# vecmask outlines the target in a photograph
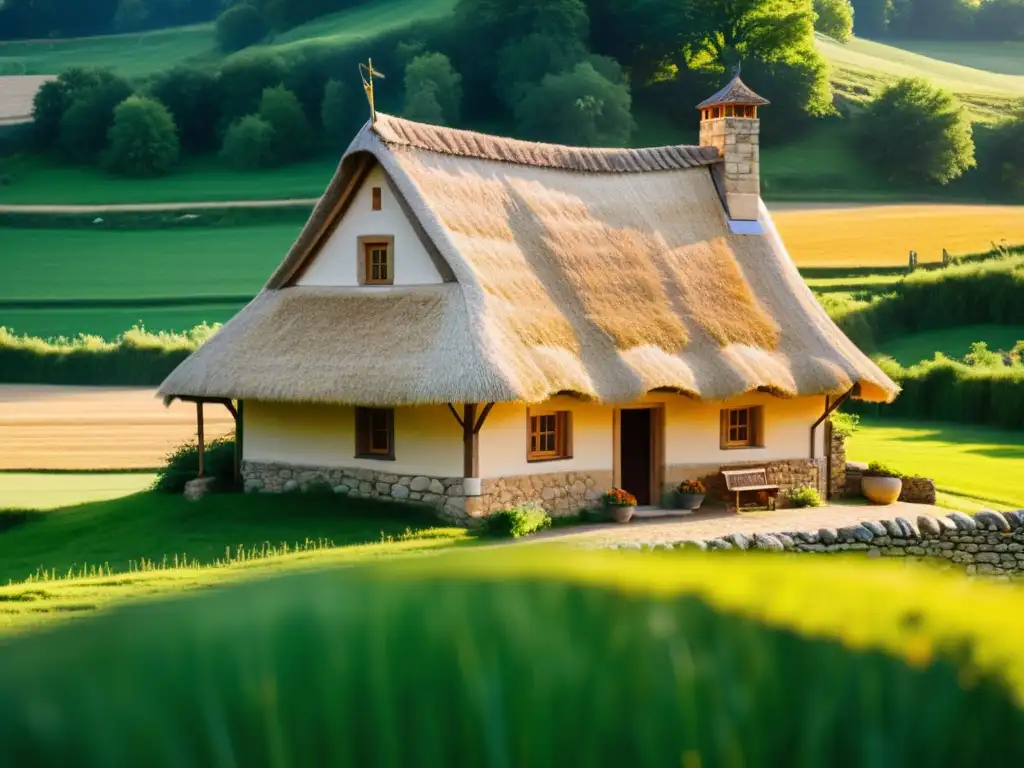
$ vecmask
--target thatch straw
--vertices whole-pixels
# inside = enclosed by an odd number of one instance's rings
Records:
[[[494,156],[525,158],[516,143],[488,136],[470,143],[462,133],[385,118],[360,132],[302,236],[258,298],[164,382],[161,393],[314,402],[393,404],[492,401],[538,402],[565,390],[602,401],[628,402],[661,387],[708,399],[724,399],[759,389],[785,396],[841,394],[858,382],[865,400],[891,400],[898,389],[829,319],[800,278],[763,207],[760,214],[767,236],[732,236],[708,167],[699,165],[639,173],[569,170],[542,162],[504,162]],[[380,163],[430,245],[450,267],[456,282],[433,287],[308,289],[294,284],[332,219],[345,209],[348,180],[369,162]],[[561,157],[564,148],[551,148],[551,156]],[[542,144],[531,158],[545,158]]]

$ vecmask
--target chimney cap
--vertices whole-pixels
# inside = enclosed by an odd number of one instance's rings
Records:
[[[697,105],[697,109],[702,109],[713,106],[727,104],[735,104],[761,106],[771,104],[768,100],[758,95],[741,80],[738,70],[727,85],[713,95]]]

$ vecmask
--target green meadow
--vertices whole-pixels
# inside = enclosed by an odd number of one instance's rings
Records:
[[[969,352],[974,342],[985,342],[991,350],[1011,350],[1018,341],[1024,340],[1024,325],[968,325],[944,329],[939,329],[904,335],[879,344],[879,352],[893,358],[905,367],[933,357],[937,352],[952,358],[961,359]]]

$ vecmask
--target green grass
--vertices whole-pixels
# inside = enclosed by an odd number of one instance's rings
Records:
[[[1024,326],[978,325],[970,325],[952,328],[933,330],[899,337],[879,344],[879,352],[892,357],[905,367],[933,357],[937,351],[951,358],[962,359],[970,350],[971,344],[978,341],[985,341],[991,350],[1010,350],[1018,340],[1024,340]]]
[[[907,50],[905,44],[893,45],[855,38],[844,45],[818,35],[817,47],[830,63],[833,84],[839,93],[855,101],[865,101],[896,79],[907,77],[925,77],[937,85],[953,92],[967,105],[975,119],[989,122],[1003,119],[1012,101],[1024,98],[1024,72],[1018,63],[1012,66],[1013,72],[1005,75],[1006,66],[996,61],[994,71],[987,71],[983,64],[992,67],[992,57],[985,57],[982,52],[990,45],[979,43],[947,43],[941,46],[942,56],[948,59],[959,49],[962,61],[971,61],[971,67]],[[1017,43],[1017,51],[1024,51],[1024,45]],[[1007,49],[1000,47],[999,52],[1004,55]]]
[[[212,566],[225,558],[226,548],[232,551],[258,549],[266,543],[275,546],[321,540],[333,547],[379,543],[383,537],[408,538],[424,537],[454,542],[469,535],[464,529],[442,528],[429,517],[387,505],[345,500],[333,495],[259,495],[225,494],[209,496],[198,502],[186,501],[182,495],[145,492],[108,500],[60,508],[27,516],[26,521],[0,533],[0,583],[24,580],[41,570],[61,577],[100,565],[117,575],[137,569],[143,560],[159,563],[187,560],[192,567]],[[87,475],[74,475],[77,482]]]
[[[863,418],[861,429],[847,441],[847,456],[852,461],[879,461],[906,473],[932,477],[938,490],[983,501],[989,501],[1024,509],[1024,440],[1019,432],[935,422],[910,422]]]
[[[101,66],[110,67],[129,77],[145,76],[190,60],[213,66],[224,57],[216,48],[214,25],[210,23],[141,33],[58,40],[23,42],[0,42],[0,75],[56,74],[71,66]],[[453,9],[455,0],[378,0],[352,9],[319,18],[280,35],[268,45],[255,46],[235,56],[243,56],[252,51],[269,50],[292,54],[306,46],[338,45],[379,35],[414,22],[445,15]]]
[[[47,338],[61,336],[74,337],[81,333],[100,336],[108,340],[113,339],[135,325],[141,325],[153,332],[184,332],[204,322],[210,325],[226,322],[244,306],[243,301],[233,303],[191,304],[164,306],[62,308],[43,308],[25,309],[0,307],[0,324],[22,334]]]
[[[912,40],[887,40],[888,45],[930,58],[978,70],[1009,75],[1024,76],[1024,41],[992,41],[978,42],[966,41]]]
[[[1,472],[0,477],[0,510],[7,508],[20,509],[45,510],[93,502],[106,501],[139,492],[150,487],[155,479],[155,475],[150,473],[11,473]]]

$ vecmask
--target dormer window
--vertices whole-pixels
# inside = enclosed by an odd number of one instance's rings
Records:
[[[372,210],[379,211],[382,209],[382,191],[381,187],[372,187]]]

